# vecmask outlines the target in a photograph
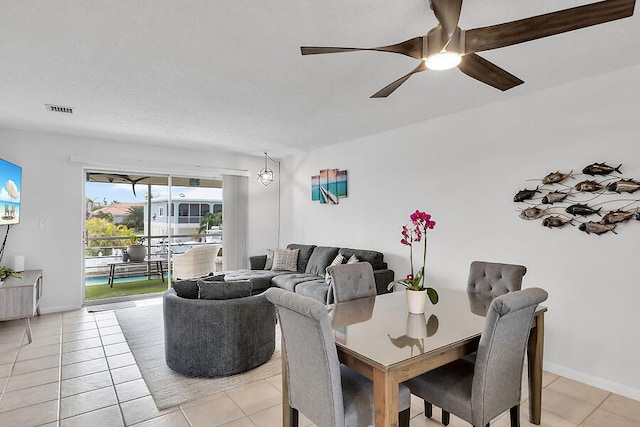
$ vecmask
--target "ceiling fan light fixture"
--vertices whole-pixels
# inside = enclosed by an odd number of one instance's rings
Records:
[[[447,70],[455,67],[459,65],[461,61],[461,55],[455,52],[441,51],[428,57],[424,59],[426,67],[431,70]]]

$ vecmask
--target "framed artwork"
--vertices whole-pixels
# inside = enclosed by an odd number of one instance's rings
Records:
[[[311,176],[311,197],[312,201],[317,201],[323,204],[338,204],[340,198],[344,198],[347,197],[347,170],[329,169],[324,169],[319,171],[319,175]]]

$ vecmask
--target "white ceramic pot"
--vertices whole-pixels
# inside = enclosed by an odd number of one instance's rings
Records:
[[[427,335],[427,321],[424,314],[425,313],[417,314],[407,313],[406,331],[406,335],[411,338],[425,338]]]
[[[423,314],[425,310],[426,303],[428,295],[426,289],[417,291],[406,289],[406,294],[408,309],[409,313],[418,314]]]

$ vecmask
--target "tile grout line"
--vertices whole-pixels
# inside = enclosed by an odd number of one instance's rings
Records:
[[[598,409],[600,409],[603,404],[611,397],[613,393],[609,392],[609,393],[606,398],[591,411],[585,418],[582,422],[578,424],[578,426],[582,426]]]
[[[116,398],[118,409],[120,413],[121,419],[124,426],[128,426],[127,425],[121,403],[116,390],[115,383],[108,360],[105,349],[105,345],[103,340],[103,336],[100,332],[100,326],[98,325],[99,336],[103,351],[105,355],[105,359],[107,362],[107,367],[109,374]],[[117,324],[119,328],[120,326],[117,317],[114,310],[112,310]],[[94,315],[95,318],[95,312]]]

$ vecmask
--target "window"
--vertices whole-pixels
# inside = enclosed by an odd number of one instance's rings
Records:
[[[201,220],[210,210],[210,205],[205,203],[180,203],[178,206],[178,210],[179,214],[178,223],[182,223],[199,224]]]

